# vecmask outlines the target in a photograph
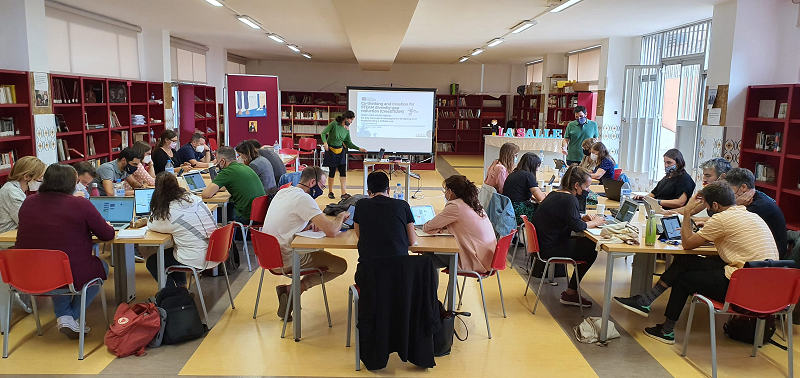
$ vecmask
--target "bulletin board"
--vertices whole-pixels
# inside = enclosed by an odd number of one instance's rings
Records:
[[[719,85],[717,88],[717,94],[713,104],[713,108],[721,108],[720,118],[720,122],[719,126],[726,126],[726,118],[727,110],[729,85]],[[703,125],[708,125],[708,106],[709,86],[706,86],[705,97],[703,103]]]
[[[226,74],[225,108],[227,112],[225,119],[225,145],[234,146],[241,141],[254,138],[258,140],[264,145],[273,145],[277,140],[280,144],[280,94],[277,76]],[[256,97],[261,101],[261,93],[265,93],[266,98],[256,106],[249,103],[255,96],[247,96],[251,92],[260,94]]]

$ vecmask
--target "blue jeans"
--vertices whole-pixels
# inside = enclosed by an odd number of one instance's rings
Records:
[[[80,311],[81,295],[69,296],[65,295],[55,296],[51,297],[53,303],[54,311],[56,318],[63,316],[70,316],[77,321],[80,317]],[[88,307],[101,288],[99,285],[92,285],[86,289],[86,306]],[[103,260],[102,262],[107,275],[109,269],[107,263]],[[76,288],[77,290],[82,288]]]

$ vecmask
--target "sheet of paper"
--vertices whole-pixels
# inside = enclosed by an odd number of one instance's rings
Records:
[[[314,239],[320,239],[326,237],[326,234],[322,231],[317,231],[308,230],[300,232],[299,232],[295,235]]]
[[[596,228],[590,228],[592,229],[587,229],[588,232],[593,235],[599,236],[601,233],[602,229]]]
[[[421,237],[425,237],[444,236],[452,236],[452,234],[445,232],[444,232],[440,234],[430,234],[426,233],[420,229],[416,228],[415,227],[415,232],[417,236]]]
[[[144,238],[147,231],[147,227],[139,229],[125,229],[118,232],[116,237],[119,239],[129,239]]]
[[[650,193],[648,192],[633,192],[630,194],[635,195],[646,196]]]
[[[708,111],[707,124],[709,125],[716,126],[720,125],[721,117],[721,108],[713,108],[709,110]]]

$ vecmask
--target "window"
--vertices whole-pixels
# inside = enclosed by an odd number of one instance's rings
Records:
[[[599,78],[600,56],[600,47],[569,55],[568,60],[568,80],[573,80],[581,82],[596,82]]]
[[[173,37],[171,37],[171,60],[172,76],[173,80],[185,82],[206,83],[206,58],[205,54],[208,48],[198,44]]]
[[[706,20],[700,22],[648,35],[642,37],[642,47],[640,59],[642,65],[655,65],[659,64],[664,60],[692,55],[696,55],[705,54],[709,40],[708,39],[711,27],[711,20]]]
[[[229,74],[245,74],[245,66],[246,65],[235,62],[229,60],[227,63],[226,73]]]
[[[535,63],[526,65],[526,84],[529,84],[533,82],[537,83],[541,83],[543,80],[542,75],[543,77],[543,60]]]

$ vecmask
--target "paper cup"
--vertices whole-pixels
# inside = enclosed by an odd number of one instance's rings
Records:
[[[600,204],[599,202],[596,206],[596,214],[601,216],[604,215],[605,209],[605,204]]]

